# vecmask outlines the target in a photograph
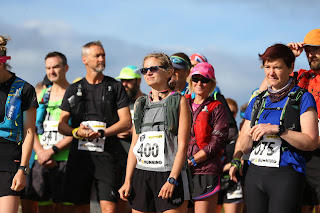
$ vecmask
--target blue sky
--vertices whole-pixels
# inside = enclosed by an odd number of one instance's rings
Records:
[[[8,45],[8,55],[12,55],[12,71],[34,85],[43,78],[45,73],[44,64],[44,56],[51,51],[60,51],[67,56],[70,69],[67,75],[69,81],[81,76],[85,76],[85,69],[81,61],[81,46],[89,41],[101,40],[105,48],[107,56],[107,67],[104,73],[113,77],[117,76],[122,67],[129,65],[141,66],[143,58],[147,53],[162,51],[169,55],[178,52],[184,52],[188,55],[198,52],[204,54],[215,69],[218,85],[225,96],[234,98],[240,105],[246,102],[252,90],[258,87],[264,75],[264,71],[259,68],[258,53],[263,53],[266,48],[275,43],[287,43],[293,41],[302,41],[306,33],[315,28],[319,28],[319,16],[320,0],[301,1],[295,0],[205,0],[154,1],[141,0],[131,1],[127,0],[117,1],[100,0],[84,1],[67,0],[45,1],[29,0],[31,1],[12,0],[1,3],[0,24],[0,34],[7,34],[13,39]],[[296,60],[296,70],[302,68],[308,69],[307,61],[304,53]],[[144,81],[141,88],[145,93],[150,90]]]

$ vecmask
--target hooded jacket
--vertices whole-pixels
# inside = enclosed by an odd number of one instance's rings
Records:
[[[193,112],[192,107],[193,99],[191,99],[191,95],[186,95],[193,117],[193,121],[191,131],[191,135],[187,154],[188,158],[198,152],[202,149],[207,155],[207,160],[203,162],[197,164],[197,166],[191,166],[191,170],[192,174],[201,174],[216,175],[220,176],[222,173],[222,168],[221,157],[222,151],[225,146],[227,142],[229,129],[228,122],[227,114],[225,109],[221,103],[213,98],[214,97],[209,97],[199,106],[195,112]]]

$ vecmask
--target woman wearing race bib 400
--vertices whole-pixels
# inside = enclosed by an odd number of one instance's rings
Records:
[[[251,152],[249,160],[250,164],[245,181],[245,202],[248,213],[301,213],[302,196],[305,180],[305,167],[308,156],[307,152],[315,149],[317,145],[318,133],[316,104],[312,95],[308,92],[298,87],[293,79],[290,75],[293,72],[295,57],[290,48],[282,44],[276,44],[266,49],[265,53],[259,56],[262,61],[268,86],[267,90],[256,97],[252,99],[245,113],[245,121],[239,137],[241,149],[245,153]],[[231,178],[234,178],[234,171],[237,166],[232,166],[230,170]],[[235,165],[241,160],[233,159]]]
[[[134,123],[132,141],[128,157],[125,182],[119,191],[121,199],[128,200],[133,209],[133,212],[165,212],[167,211],[180,213],[187,211],[187,202],[190,198],[186,170],[186,156],[189,138],[191,123],[191,115],[185,97],[173,91],[172,86],[168,84],[173,72],[173,67],[169,57],[162,53],[155,53],[149,55],[144,58],[143,66],[140,70],[143,75],[146,82],[152,89],[148,96],[143,96],[137,99],[135,104]]]

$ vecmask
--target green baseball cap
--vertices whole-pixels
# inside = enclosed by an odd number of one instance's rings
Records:
[[[138,68],[139,67],[133,66],[128,66],[124,67],[121,71],[119,76],[114,79],[140,79],[141,77],[140,72]]]

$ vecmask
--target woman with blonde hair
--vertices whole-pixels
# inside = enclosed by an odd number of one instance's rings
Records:
[[[195,93],[195,98],[192,98],[191,95],[186,95],[193,115],[193,124],[191,130],[191,136],[188,149],[188,163],[191,169],[193,186],[192,198],[194,202],[194,210],[196,213],[215,212],[218,197],[218,193],[220,190],[220,179],[222,172],[221,154],[228,137],[228,120],[226,111],[222,103],[216,100],[210,95],[214,90],[216,85],[216,81],[213,67],[208,62],[203,62],[196,65],[191,72],[189,83],[191,91]]]
[[[129,151],[125,182],[119,191],[120,197],[125,201],[129,200],[133,212],[175,212],[180,213],[187,211],[187,203],[190,198],[186,171],[187,165],[186,158],[191,122],[190,112],[185,98],[173,90],[173,86],[168,84],[173,74],[173,67],[169,57],[162,53],[155,53],[145,56],[143,63],[143,68],[140,70],[143,75],[146,82],[151,88],[149,95],[138,98],[135,104],[134,123],[131,147]]]

